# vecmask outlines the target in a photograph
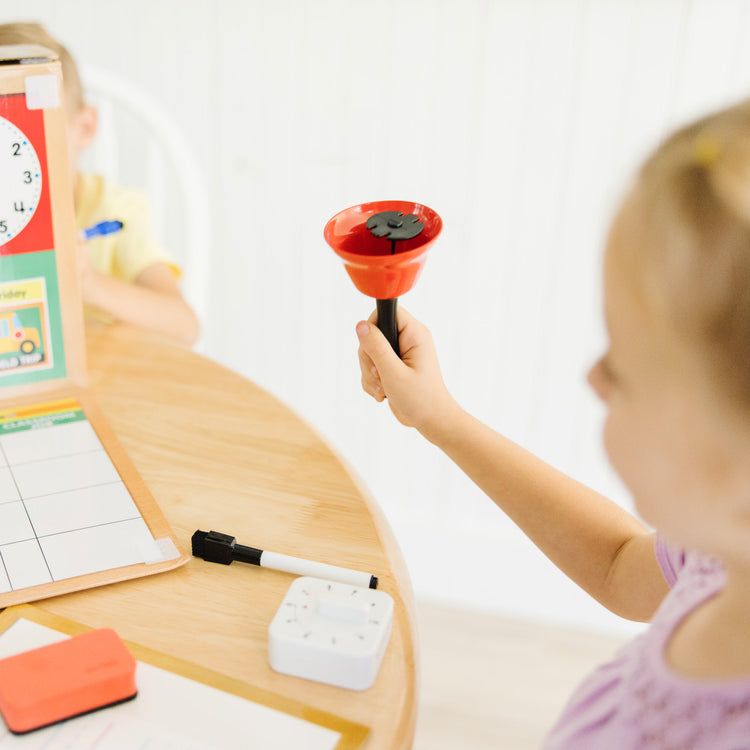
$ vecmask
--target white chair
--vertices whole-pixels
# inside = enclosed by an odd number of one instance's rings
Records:
[[[81,167],[84,171],[92,171],[144,192],[150,204],[154,234],[183,268],[182,291],[205,329],[210,287],[210,257],[211,235],[209,194],[192,149],[177,123],[156,98],[116,74],[97,68],[82,65],[81,72],[87,100],[99,110],[99,130],[95,143],[83,156]]]

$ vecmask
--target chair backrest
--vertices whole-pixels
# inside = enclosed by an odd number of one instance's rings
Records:
[[[183,272],[181,284],[184,295],[205,328],[210,285],[210,257],[211,231],[209,214],[210,202],[206,184],[191,148],[179,126],[157,99],[116,74],[86,65],[81,71],[87,98],[99,111],[99,131],[95,143],[84,155],[80,166],[83,170],[97,173],[144,192],[150,204],[154,234],[182,266]]]

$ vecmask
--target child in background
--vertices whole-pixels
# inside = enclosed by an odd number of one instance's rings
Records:
[[[103,221],[117,220],[124,224],[119,233],[79,241],[79,265],[83,303],[112,318],[167,334],[184,345],[192,346],[199,336],[199,322],[184,299],[178,287],[179,269],[153,238],[149,227],[146,203],[139,193],[116,186],[99,176],[80,174],[76,166],[79,155],[94,141],[97,128],[97,114],[94,108],[85,104],[79,74],[70,52],[37,23],[0,23],[0,45],[39,44],[57,53],[62,65],[69,150],[77,228],[81,230]]]
[[[604,300],[610,348],[589,373],[589,383],[608,408],[603,440],[611,463],[632,492],[638,513],[656,533],[617,505],[558,472],[464,412],[445,389],[429,331],[404,311],[399,312],[400,361],[371,320],[357,324],[363,389],[379,402],[386,398],[396,418],[415,428],[456,462],[556,565],[611,611],[630,619],[650,622],[650,629],[590,676],[575,693],[544,744],[545,750],[748,750],[750,746],[750,102],[745,102],[685,127],[668,139],[644,165],[612,224],[604,258]]]

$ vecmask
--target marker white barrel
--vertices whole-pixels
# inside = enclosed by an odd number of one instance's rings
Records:
[[[342,582],[366,588],[377,588],[377,579],[371,574],[313,561],[306,560],[278,553],[263,551],[260,558],[260,566],[303,576],[309,576]]]

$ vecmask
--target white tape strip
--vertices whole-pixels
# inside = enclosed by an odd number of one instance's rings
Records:
[[[138,547],[143,563],[150,564],[167,561],[179,557],[179,553],[176,547],[170,538],[166,537],[159,539],[153,539],[139,542]]]
[[[59,82],[57,76],[50,74],[31,76],[25,78],[26,105],[29,110],[56,108],[60,106]]]
[[[164,561],[179,558],[180,553],[173,542],[168,536],[157,540],[155,540],[161,552],[161,560]]]

